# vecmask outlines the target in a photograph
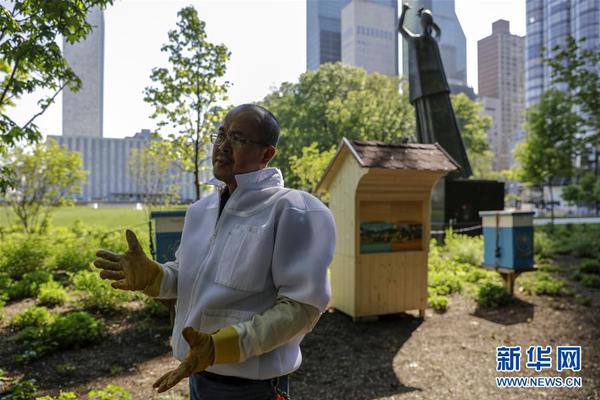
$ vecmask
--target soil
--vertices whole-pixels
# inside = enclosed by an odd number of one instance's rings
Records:
[[[371,322],[353,322],[351,317],[333,309],[325,313],[313,331],[302,342],[303,365],[290,376],[291,399],[504,399],[600,399],[600,290],[584,288],[572,280],[568,283],[575,291],[591,298],[591,306],[580,305],[573,297],[552,297],[527,295],[520,291],[517,279],[514,302],[499,310],[480,309],[472,299],[459,295],[451,297],[448,311],[442,314],[427,310],[424,321],[411,312],[382,316]],[[103,388],[109,383],[118,385],[130,391],[134,399],[161,399],[151,388],[154,380],[179,364],[171,355],[169,347],[169,319],[150,318],[134,306],[104,317],[112,334],[101,344],[78,350],[66,351],[24,364],[15,362],[14,356],[28,349],[15,342],[15,334],[6,324],[14,315],[34,303],[33,299],[6,305],[4,322],[0,326],[0,366],[10,378],[36,379],[36,384],[43,394],[57,395],[59,390],[77,392],[83,399],[89,390]],[[582,349],[582,371],[558,373],[554,368],[539,373],[524,367],[524,359],[520,372],[508,373],[496,372],[496,346],[521,345],[523,355],[527,346],[535,345],[569,345],[580,345]],[[575,389],[498,389],[495,383],[495,376],[582,376],[583,387]],[[579,260],[569,256],[558,256],[556,260],[563,269],[560,273],[566,280]],[[188,392],[186,379],[169,392],[187,398]]]

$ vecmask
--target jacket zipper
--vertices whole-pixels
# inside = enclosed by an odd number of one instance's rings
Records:
[[[209,249],[206,256],[199,265],[199,271],[203,267],[212,254],[214,249],[214,244],[216,240],[216,236],[221,225],[222,218],[224,215],[225,211],[231,203],[231,200],[239,189],[238,187],[230,196],[222,211],[221,212],[220,217],[217,213],[217,220],[215,225],[215,229],[209,240]],[[184,321],[188,320],[190,314],[193,298],[194,300],[197,290],[197,283],[201,274],[197,274],[193,282],[191,294],[190,299]],[[220,202],[221,193],[219,193],[219,200]]]

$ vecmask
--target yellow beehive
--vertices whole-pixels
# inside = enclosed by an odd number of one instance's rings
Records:
[[[317,189],[330,194],[329,206],[335,218],[337,234],[336,249],[331,268],[332,300],[330,305],[356,319],[411,310],[418,310],[422,317],[427,306],[427,262],[430,236],[431,206],[431,192],[438,179],[460,167],[443,149],[439,144],[389,144],[378,142],[351,141],[343,138],[335,155],[325,171]]]

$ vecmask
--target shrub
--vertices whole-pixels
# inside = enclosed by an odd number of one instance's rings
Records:
[[[70,313],[58,315],[52,323],[42,328],[38,328],[28,327],[21,331],[18,337],[19,340],[28,342],[32,344],[33,352],[20,359],[25,360],[38,357],[45,354],[61,349],[69,349],[78,348],[98,342],[105,334],[105,327],[103,321],[96,319],[84,310]]]
[[[576,302],[585,306],[589,306],[592,304],[592,300],[589,296],[581,295],[583,294],[578,294],[575,296],[575,300]]]
[[[145,306],[143,310],[153,317],[162,318],[170,318],[170,312],[168,307],[163,304],[155,299],[146,296],[143,300]]]
[[[131,400],[132,398],[131,394],[126,390],[116,385],[108,384],[104,389],[100,390],[93,390],[88,393],[89,400]]]
[[[586,260],[582,260],[579,269],[582,273],[593,273],[600,274],[600,260],[596,259],[584,259]]]
[[[17,279],[21,278],[26,273],[40,270],[45,268],[45,262],[49,253],[49,242],[46,237],[42,237],[38,235],[29,235],[14,233],[5,237],[0,242],[0,272],[5,272],[12,278]]]
[[[451,229],[447,229],[445,234],[443,250],[451,255],[451,257],[462,263],[467,263],[473,265],[480,265],[483,260],[483,239],[481,235],[473,237],[454,233]]]
[[[60,283],[53,281],[41,284],[39,288],[39,292],[37,297],[39,301],[43,304],[51,306],[64,304],[68,298],[68,295],[66,291]]]
[[[74,400],[78,399],[76,393],[72,392],[64,392],[60,391],[60,393],[58,397],[46,396],[40,397],[36,397],[36,400]]]
[[[507,304],[511,301],[511,296],[504,287],[491,282],[487,282],[480,286],[477,293],[476,300],[478,304],[484,307],[491,308],[497,308],[503,306]]]
[[[15,384],[8,395],[2,397],[2,400],[30,400],[34,399],[37,391],[37,388],[35,384],[35,380],[22,380]]]
[[[123,301],[127,301],[131,298],[131,294],[111,287],[110,281],[101,279],[98,272],[86,271],[81,271],[73,275],[72,281],[75,287],[81,295],[81,301],[85,309],[90,310],[96,310],[104,312],[116,309]]]
[[[541,271],[535,271],[528,279],[521,282],[524,291],[529,294],[556,296],[561,296],[568,295],[569,293],[565,286],[565,282],[552,277],[549,273]]]
[[[592,274],[587,274],[583,273],[581,278],[581,282],[584,286],[592,288],[600,288],[600,276]]]
[[[11,322],[11,326],[19,329],[23,329],[29,327],[33,327],[40,328],[45,327],[51,325],[54,321],[57,316],[44,307],[31,306],[21,313],[16,315]]]
[[[462,288],[461,282],[457,276],[451,272],[441,272],[429,271],[429,286],[432,290],[434,294],[441,295],[448,295],[452,293],[460,292]]]
[[[554,242],[548,233],[542,230],[536,228],[534,232],[534,254],[538,255],[543,258],[548,258],[552,256],[556,251],[555,247]]]
[[[465,278],[466,281],[472,283],[476,283],[483,280],[488,280],[490,277],[490,273],[480,268],[472,268],[471,270],[466,273]]]
[[[18,299],[38,296],[40,286],[44,283],[52,281],[52,276],[49,272],[43,271],[37,271],[33,272],[30,272],[23,275],[21,280],[12,283],[8,290],[8,294],[11,299]]]
[[[448,299],[446,296],[434,294],[432,294],[428,296],[428,301],[429,307],[433,308],[436,312],[444,312],[447,310],[448,304]]]

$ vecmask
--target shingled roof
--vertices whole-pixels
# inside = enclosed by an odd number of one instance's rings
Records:
[[[358,141],[347,141],[348,145],[362,167],[372,168],[403,169],[430,171],[446,171],[450,172],[459,169],[460,165],[437,143],[431,144],[419,144],[415,143],[397,144],[391,144],[374,141]]]
[[[343,149],[347,148],[362,168],[374,168],[397,169],[427,171],[443,171],[447,173],[460,169],[460,165],[437,143],[431,144],[406,143],[400,144],[391,144],[375,141],[364,141],[350,140],[343,138],[333,158],[327,167],[317,186],[318,190],[323,189],[322,185],[328,186],[328,177],[338,158]]]

